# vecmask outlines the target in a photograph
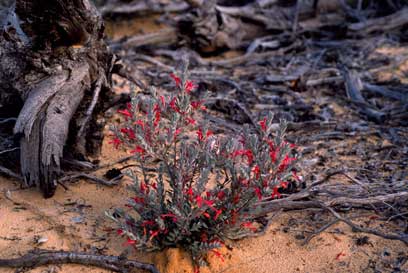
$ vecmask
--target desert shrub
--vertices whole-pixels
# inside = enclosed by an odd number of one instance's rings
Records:
[[[292,168],[297,159],[294,145],[284,142],[285,122],[281,122],[281,127],[276,135],[272,138],[272,115],[263,118],[255,129],[245,125],[239,136],[214,135],[207,123],[198,121],[197,112],[206,111],[203,101],[193,99],[192,93],[195,89],[194,83],[188,79],[188,74],[185,70],[181,76],[171,75],[177,88],[170,96],[159,95],[152,87],[149,98],[133,95],[127,108],[117,111],[125,118],[122,123],[113,127],[114,137],[111,143],[117,148],[122,146],[131,150],[138,164],[137,169],[128,173],[134,182],[131,188],[134,196],[128,200],[127,208],[118,208],[107,215],[119,225],[118,234],[127,238],[127,243],[141,250],[155,250],[167,247],[180,247],[189,251],[196,265],[206,265],[206,255],[210,251],[222,259],[223,257],[217,249],[228,239],[240,238],[257,231],[259,226],[255,220],[259,215],[262,201],[281,197],[281,189],[287,187],[288,181],[298,178]]]

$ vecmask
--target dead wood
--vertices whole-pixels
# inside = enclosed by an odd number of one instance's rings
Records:
[[[108,181],[104,179],[95,176],[84,172],[81,172],[77,173],[67,174],[56,181],[59,183],[64,183],[73,181],[82,178],[84,178],[95,183],[106,186],[110,187],[115,186],[119,184],[120,180],[123,176],[124,175],[120,175],[117,177]]]
[[[362,22],[351,24],[347,27],[352,31],[358,34],[366,34],[377,31],[382,31],[382,32],[391,30],[397,28],[401,27],[408,24],[408,8],[404,8],[394,13],[384,17],[378,18],[369,19]]]
[[[24,178],[23,187],[39,186],[45,197],[50,197],[54,194],[61,167],[60,161],[64,154],[64,149],[66,142],[73,157],[85,157],[89,154],[98,154],[102,138],[103,122],[99,119],[103,113],[102,101],[109,97],[110,75],[114,60],[103,40],[103,23],[94,5],[87,0],[79,0],[68,3],[58,0],[50,2],[17,0],[14,6],[8,9],[6,19],[0,27],[0,56],[2,60],[0,72],[0,109],[13,107],[20,111],[14,128],[14,134],[20,137],[20,154],[21,172]],[[21,107],[18,102],[25,102]]]
[[[18,174],[2,166],[0,166],[0,173],[1,173],[8,176],[13,178],[19,181],[22,181],[23,180],[21,176]]]
[[[397,234],[392,234],[384,233],[378,230],[370,228],[366,228],[362,227],[361,226],[356,224],[350,220],[342,216],[330,207],[325,208],[329,211],[339,220],[345,223],[350,226],[353,230],[357,232],[361,232],[371,234],[387,239],[392,240],[396,240],[401,241],[408,245],[408,235],[406,234],[399,235]]]
[[[133,260],[129,260],[125,257],[119,256],[112,256],[91,254],[65,251],[53,251],[37,249],[27,253],[23,257],[8,259],[0,259],[0,267],[23,268],[32,268],[44,265],[55,264],[79,264],[89,266],[94,266],[122,273],[130,272],[134,269],[139,269],[148,271],[152,273],[160,273],[154,265]]]
[[[178,41],[177,34],[176,30],[172,28],[168,28],[159,32],[142,35],[134,36],[119,42],[113,43],[110,45],[112,49],[122,48],[126,49],[138,47],[151,45],[172,44]]]
[[[357,73],[354,71],[350,71],[344,67],[341,69],[343,74],[347,95],[354,104],[361,109],[362,113],[363,113],[370,119],[378,123],[384,122],[386,115],[380,111],[379,111],[372,106],[368,104],[362,95],[363,84]]]
[[[116,1],[108,1],[104,6],[100,7],[100,11],[103,16],[127,15],[132,14],[144,14],[142,15],[158,13],[175,12],[181,12],[187,10],[190,6],[184,1],[170,1],[167,5],[162,5],[156,1],[133,1],[130,3],[119,3]]]

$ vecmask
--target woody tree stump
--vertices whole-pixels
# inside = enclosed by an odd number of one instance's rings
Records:
[[[81,159],[92,153],[98,153],[102,138],[104,101],[109,101],[110,75],[114,60],[103,40],[104,30],[103,22],[94,5],[88,0],[74,0],[70,1],[54,0],[18,0],[10,8],[0,14],[0,118],[12,117],[14,113],[17,118],[13,131],[15,140],[19,141],[21,171],[23,178],[23,187],[39,186],[45,197],[51,197],[55,192],[63,155]],[[0,133],[0,143],[2,138]]]

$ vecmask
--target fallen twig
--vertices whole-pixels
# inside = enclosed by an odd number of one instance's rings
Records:
[[[13,148],[8,149],[1,151],[0,150],[0,155],[3,154],[17,150],[21,149],[19,147],[15,147]]]
[[[10,170],[9,169],[2,166],[0,166],[0,173],[2,173],[6,175],[16,179],[18,180],[22,180],[23,178],[18,174]]]
[[[161,44],[165,43],[166,44],[171,44],[177,42],[177,34],[176,30],[172,28],[169,28],[158,32],[141,35],[134,36],[122,42],[120,41],[111,43],[110,46],[113,49],[120,49],[118,48],[128,49],[141,46]]]
[[[31,251],[19,258],[9,259],[0,259],[0,267],[10,267],[14,268],[29,267],[34,267],[51,264],[60,264],[69,263],[80,264],[90,266],[95,266],[110,270],[117,272],[121,272],[125,273],[129,272],[133,269],[140,269],[155,273],[159,273],[158,269],[154,265],[133,260],[129,260],[121,256],[111,256],[90,254],[65,251],[36,250],[38,249]]]
[[[343,217],[333,209],[329,207],[323,205],[322,207],[326,209],[332,213],[336,218],[343,222],[347,224],[355,231],[367,233],[371,234],[387,239],[394,240],[398,240],[403,242],[408,245],[408,235],[406,234],[402,235],[392,234],[387,234],[380,231],[374,229],[366,228],[360,226],[348,219]]]
[[[370,19],[362,22],[350,24],[348,27],[348,29],[357,33],[365,33],[365,34],[376,31],[380,31],[384,32],[404,25],[408,23],[408,8],[404,8],[404,9],[384,17]]]
[[[309,243],[313,238],[321,233],[333,225],[339,222],[340,220],[336,218],[337,219],[335,219],[324,225],[315,231],[302,242],[302,245],[305,245]]]
[[[0,119],[0,124],[2,124],[10,122],[16,122],[17,118],[3,118],[5,119],[1,118]]]
[[[98,184],[101,184],[107,186],[114,186],[118,185],[119,182],[116,181],[119,181],[123,176],[124,175],[120,175],[109,181],[86,173],[75,173],[73,174],[69,174],[63,177],[58,180],[59,183],[62,183],[74,180],[80,178],[85,178],[95,182]]]

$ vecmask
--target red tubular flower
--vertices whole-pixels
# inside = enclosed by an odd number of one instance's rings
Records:
[[[211,217],[209,213],[205,212],[203,212],[202,215],[203,215],[207,218],[210,219]]]
[[[140,192],[144,193],[149,191],[149,189],[145,183],[143,182],[141,183],[140,184]]]
[[[160,96],[160,100],[161,102],[163,107],[166,105],[164,96],[162,95]]]
[[[121,235],[125,232],[121,229],[118,229],[117,232],[118,235]]]
[[[294,161],[296,160],[296,158],[288,157],[290,156],[286,155],[279,167],[278,170],[278,172],[283,172],[288,166],[289,165]]]
[[[203,200],[201,196],[199,195],[197,196],[196,196],[195,200],[197,204],[197,205],[200,209],[202,206]]]
[[[225,192],[221,190],[221,192],[220,190],[217,194],[217,197],[222,200],[225,196],[226,195]]]
[[[172,73],[171,75],[170,73],[170,76],[174,81],[176,85],[176,86],[180,86],[181,82],[181,79],[179,77]]]
[[[259,125],[261,126],[262,131],[264,131],[265,132],[267,128],[266,127],[266,120],[267,122],[266,116],[263,120],[259,121]]]
[[[189,187],[187,191],[186,190],[186,194],[192,198],[194,194],[193,191],[192,187]]]
[[[158,123],[159,124],[161,117],[161,113],[160,111],[156,111],[155,113],[154,126],[155,127],[157,127]]]
[[[193,101],[189,104],[193,107],[194,110],[200,109],[204,111],[205,109],[206,111],[206,107],[203,105],[201,104],[204,102],[200,101]]]
[[[274,197],[280,198],[281,196],[282,195],[278,192],[278,188],[276,185],[273,189],[273,191],[271,195],[271,198],[276,198]]]
[[[134,245],[136,242],[136,240],[128,239],[126,243],[124,244],[129,245]]]
[[[134,140],[136,138],[135,133],[132,129],[128,128],[123,128],[119,130],[124,134],[126,134],[129,139]]]
[[[193,101],[189,104],[194,108],[192,109],[197,109],[201,106],[201,102],[199,101]]]
[[[253,190],[255,190],[255,193],[258,199],[258,200],[262,200],[262,196],[263,198],[261,190],[257,187]]]
[[[256,166],[253,168],[254,175],[255,173],[255,178],[258,179],[260,178],[260,167],[258,165],[254,165]]]
[[[155,190],[157,191],[158,190],[157,185],[157,183],[155,182],[151,184],[151,187]]]
[[[218,220],[217,219],[222,213],[222,209],[219,209],[215,211],[215,213],[214,220]]]
[[[131,111],[132,109],[132,105],[129,101],[126,105],[128,110]]]
[[[214,200],[205,200],[204,198],[203,202],[209,207],[214,210],[216,209],[212,206],[214,205]]]
[[[119,138],[115,138],[111,141],[107,143],[109,144],[113,144],[115,148],[116,149],[120,148],[119,147],[122,143],[122,142]]]
[[[125,109],[123,110],[118,110],[117,112],[121,114],[126,117],[130,117],[131,119],[132,115],[132,114],[129,110]]]
[[[176,138],[181,132],[182,131],[179,127],[179,129],[176,129],[174,133],[174,137]]]
[[[240,156],[244,156],[244,155],[246,156],[248,161],[248,165],[251,165],[253,161],[254,157],[252,151],[248,149],[249,150],[239,150],[235,151],[232,155],[233,157]]]
[[[171,107],[175,112],[180,113],[181,113],[180,109],[179,108],[176,104],[176,99],[178,98],[174,97],[170,102],[169,107],[170,105],[170,109]]]
[[[196,124],[196,120],[192,118],[187,117],[186,120],[188,124],[195,125]]]
[[[192,81],[188,80],[185,83],[184,89],[187,94],[190,94],[192,90],[193,90],[197,87]]]
[[[275,163],[276,161],[277,154],[279,150],[278,149],[276,150],[270,150],[269,153],[270,158],[271,156],[272,163]]]
[[[136,120],[138,121],[134,122],[135,125],[137,125],[141,126],[142,129],[144,129],[144,121],[140,120]]]
[[[156,231],[149,231],[150,235],[151,235],[149,239],[150,242],[154,237],[158,236],[159,232],[158,230]]]
[[[201,142],[203,139],[203,133],[201,129],[202,128],[199,128],[196,133],[199,141]]]
[[[144,155],[145,151],[142,147],[138,145],[139,146],[134,147],[136,148],[130,151],[132,153],[141,153],[139,154]]]

